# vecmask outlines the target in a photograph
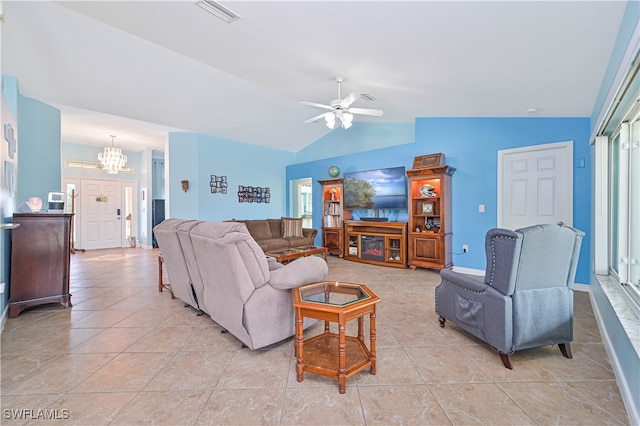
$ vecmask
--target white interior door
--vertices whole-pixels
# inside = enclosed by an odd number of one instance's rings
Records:
[[[516,229],[537,224],[562,222],[567,225],[572,226],[573,208],[573,142],[569,141],[498,151],[498,227]]]
[[[123,210],[122,201],[122,184],[118,181],[82,180],[80,193],[82,208],[80,215],[82,247],[86,249],[96,249],[122,247],[123,224],[122,215]]]

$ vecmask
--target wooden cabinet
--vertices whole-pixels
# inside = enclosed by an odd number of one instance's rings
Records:
[[[11,267],[9,306],[9,319],[17,316],[25,309],[29,307],[49,303],[60,303],[67,307],[72,307],[69,291],[70,263],[70,238],[72,214],[53,214],[45,213],[25,214],[17,213],[13,215],[13,223],[20,226],[12,230]]]
[[[345,220],[344,228],[345,238],[344,259],[366,263],[403,268],[406,268],[407,262],[406,250],[407,244],[407,222],[366,222]]]
[[[449,166],[438,166],[434,167],[408,170],[409,190],[408,210],[409,222],[408,263],[412,270],[418,267],[438,269],[448,268],[452,266],[451,199],[451,178],[456,169]]]
[[[343,257],[343,222],[345,214],[350,214],[344,211],[343,204],[343,179],[337,177],[336,179],[318,180],[322,187],[322,206],[323,210],[322,227],[322,245],[328,249],[328,253],[337,255]]]

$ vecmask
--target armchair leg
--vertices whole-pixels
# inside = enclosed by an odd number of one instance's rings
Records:
[[[443,328],[444,328],[446,320],[444,317],[440,316],[439,315],[439,319],[440,327]]]
[[[565,344],[563,343],[562,343],[558,345],[560,350],[562,354],[565,358],[572,359],[572,355],[569,342]]]
[[[511,370],[513,369],[508,355],[503,353],[499,352],[500,357],[505,367]]]

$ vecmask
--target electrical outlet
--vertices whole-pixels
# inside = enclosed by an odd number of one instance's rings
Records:
[[[466,244],[462,246],[463,253],[467,253],[468,251],[468,244],[467,246]]]

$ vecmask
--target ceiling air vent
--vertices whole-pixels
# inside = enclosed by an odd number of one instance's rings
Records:
[[[376,98],[370,94],[366,93],[360,93],[361,99],[369,101],[373,101],[378,99]]]
[[[203,0],[196,3],[195,4],[206,11],[214,15],[222,20],[227,23],[231,23],[239,19],[240,15],[237,14],[226,7],[215,1],[211,0]]]

